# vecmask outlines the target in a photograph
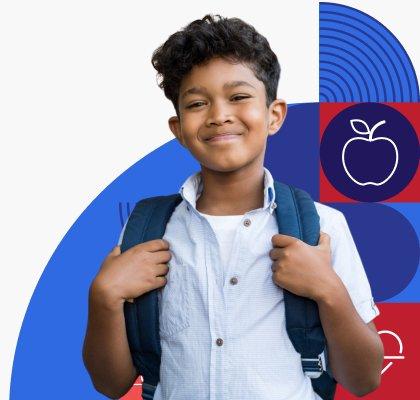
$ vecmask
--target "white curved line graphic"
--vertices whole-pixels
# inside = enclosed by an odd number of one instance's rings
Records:
[[[399,336],[395,333],[391,331],[387,330],[382,330],[377,332],[379,335],[384,334],[388,334],[394,337],[397,341],[399,345],[399,354],[402,354],[403,350],[403,345],[401,340]],[[386,360],[391,360],[402,359],[406,358],[403,355],[399,356],[384,356],[385,361]],[[384,374],[394,363],[391,361],[382,369],[381,374]]]
[[[388,334],[394,337],[397,341],[399,345],[399,354],[402,354],[403,350],[403,344],[399,336],[395,333],[391,331],[387,330],[380,330],[382,331],[378,331],[378,333],[379,335],[384,334]]]
[[[343,148],[342,153],[342,164],[345,171],[348,177],[355,183],[360,186],[364,186],[371,185],[378,186],[382,185],[388,181],[392,177],[395,172],[398,165],[399,160],[399,156],[398,149],[395,143],[390,139],[386,137],[379,137],[371,140],[363,138],[358,137],[354,137],[346,142]],[[396,154],[396,160],[394,166],[390,175],[384,180],[378,183],[374,182],[369,182],[363,183],[356,180],[350,173],[347,168],[345,161],[345,156],[344,158],[345,151],[349,143],[355,140],[361,140],[371,142],[378,140],[385,140],[390,142],[393,146],[395,150]]]

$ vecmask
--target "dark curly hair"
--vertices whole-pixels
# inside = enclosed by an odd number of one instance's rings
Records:
[[[257,78],[265,84],[267,108],[276,99],[278,83],[280,75],[280,65],[266,38],[257,32],[254,27],[237,18],[225,18],[218,15],[207,14],[201,19],[195,20],[181,30],[173,34],[158,48],[154,52],[151,61],[160,78],[159,87],[163,89],[166,97],[171,100],[179,117],[178,98],[182,79],[190,72],[193,67],[209,60],[214,57],[221,57],[233,62],[241,62],[251,68]]]

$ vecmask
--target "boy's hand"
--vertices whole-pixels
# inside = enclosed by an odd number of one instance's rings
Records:
[[[167,264],[171,258],[171,254],[169,251],[169,243],[161,238],[136,245],[121,254],[120,246],[116,246],[105,259],[97,275],[92,284],[92,291],[104,297],[104,301],[111,305],[115,305],[120,304],[127,300],[129,301],[147,292],[165,285],[168,268]]]
[[[338,283],[339,278],[332,267],[331,260],[330,239],[327,234],[321,232],[318,245],[316,246],[311,246],[298,239],[287,235],[277,234],[272,237],[273,248],[269,253],[272,260],[273,281],[279,286],[297,295],[319,301],[335,287]]]

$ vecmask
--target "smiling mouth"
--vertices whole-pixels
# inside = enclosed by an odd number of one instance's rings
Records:
[[[234,140],[239,136],[241,136],[241,134],[237,134],[228,133],[224,134],[218,134],[207,139],[204,140],[207,142],[214,142],[225,141]]]

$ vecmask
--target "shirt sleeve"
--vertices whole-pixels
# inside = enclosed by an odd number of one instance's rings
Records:
[[[379,315],[379,311],[373,299],[370,285],[360,257],[348,225],[344,215],[341,212],[326,206],[329,210],[327,218],[321,218],[321,230],[329,234],[331,241],[332,263],[335,271],[343,282],[358,313],[365,323],[372,321],[375,317]]]
[[[127,221],[124,225],[120,234],[118,241],[118,246],[121,246],[123,238],[124,233],[127,225],[128,219]]]

